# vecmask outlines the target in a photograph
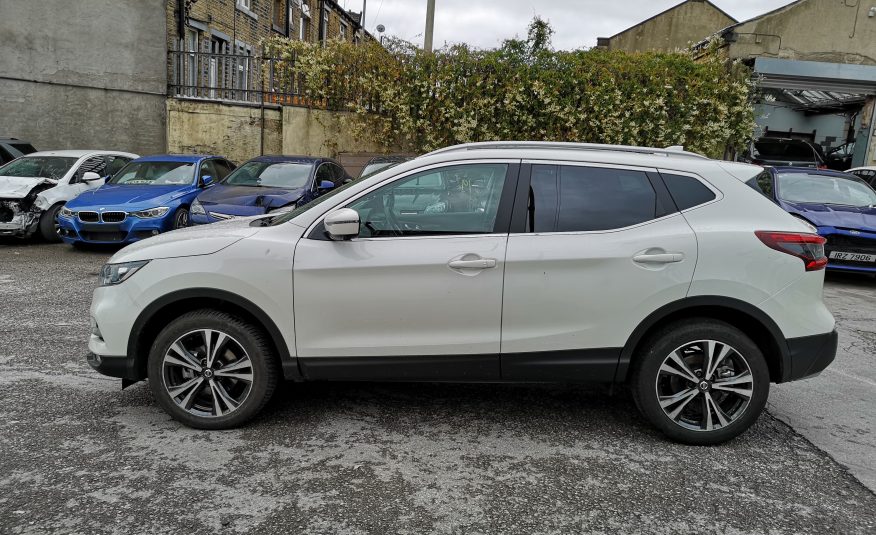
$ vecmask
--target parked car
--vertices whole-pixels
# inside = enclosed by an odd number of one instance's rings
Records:
[[[188,226],[190,205],[197,195],[228,175],[234,168],[233,164],[222,157],[190,155],[159,155],[140,158],[130,162],[101,187],[81,194],[66,204],[59,213],[59,234],[66,243],[129,243],[156,235],[160,233]]]
[[[741,160],[758,165],[808,167],[822,169],[826,167],[822,153],[823,149],[818,145],[805,141],[796,139],[774,138],[765,137],[752,142],[749,149]]]
[[[250,216],[293,209],[352,179],[340,164],[330,158],[298,156],[260,156],[247,161],[214,187],[200,194],[191,206],[191,225],[197,225],[244,216]]]
[[[0,137],[0,165],[7,163],[21,156],[36,152],[36,150],[29,142],[12,137]]]
[[[0,236],[29,237],[38,231],[46,241],[59,242],[57,215],[65,203],[83,192],[101,186],[110,175],[138,156],[130,153],[106,151],[65,150],[30,153],[0,167]]]
[[[750,187],[762,193],[785,210],[811,225],[826,239],[825,250],[829,261],[827,269],[876,273],[876,191],[862,179],[848,173],[787,167],[767,169],[747,182]]]
[[[398,155],[386,155],[384,156],[378,156],[370,159],[362,169],[358,178],[365,177],[411,159],[413,157]]]
[[[825,163],[828,169],[840,171],[846,171],[852,167],[852,160],[854,156],[855,146],[855,142],[851,141],[843,144],[828,151],[825,158]]]
[[[679,150],[559,143],[505,142],[470,144],[443,149],[341,187],[285,214],[247,218],[173,232],[122,249],[103,267],[91,308],[90,364],[101,373],[123,378],[123,385],[148,378],[155,399],[176,419],[195,428],[222,429],[245,423],[262,409],[281,380],[539,381],[626,383],[644,416],[670,438],[695,445],[727,441],[752,425],[766,404],[771,382],[787,382],[820,373],[834,358],[838,341],[833,318],[822,301],[825,238],[743,184],[763,171],[761,167],[712,160]]]
[[[851,169],[847,171],[850,174],[857,176],[862,179],[869,183],[872,187],[876,188],[876,166],[872,166],[870,167],[862,167]]]

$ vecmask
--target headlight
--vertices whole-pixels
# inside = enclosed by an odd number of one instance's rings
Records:
[[[169,211],[169,207],[157,207],[155,208],[133,212],[130,212],[130,215],[139,218],[156,218],[164,216]]]
[[[100,286],[106,286],[119,284],[129,278],[141,268],[147,264],[148,260],[144,261],[140,261],[112,264],[105,264],[102,268],[100,274]]]
[[[190,205],[190,213],[200,215],[206,215],[206,211],[197,199]]]
[[[71,219],[76,217],[77,213],[71,210],[66,207],[62,207],[60,211],[59,212],[59,217],[69,218]]]

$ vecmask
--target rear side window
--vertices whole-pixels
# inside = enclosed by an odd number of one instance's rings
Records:
[[[571,166],[551,166],[535,165],[532,169],[531,187],[527,221],[527,230],[531,232],[572,232],[610,230],[627,227],[655,219],[665,213],[646,173],[632,170]]]
[[[679,210],[685,210],[711,201],[716,198],[715,194],[707,187],[694,177],[682,175],[668,174],[662,174],[665,183]]]

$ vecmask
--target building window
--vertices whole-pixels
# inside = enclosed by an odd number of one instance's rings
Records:
[[[186,87],[184,93],[189,96],[195,96],[197,81],[198,64],[199,64],[197,52],[198,52],[199,36],[197,30],[190,28],[186,28],[184,47],[185,51],[189,53],[184,56],[185,65],[183,70],[185,73],[185,83]]]
[[[235,87],[238,91],[233,98],[236,100],[249,100],[249,88],[251,61],[250,57],[252,54],[252,47],[245,43],[238,41],[236,44],[236,52],[238,56],[236,59]]]
[[[311,22],[309,6],[306,4],[301,5],[301,13],[299,29],[299,40],[304,41],[308,41],[310,33],[310,22]]]
[[[340,31],[340,38],[343,42],[347,40],[348,31],[348,27],[346,22],[341,21],[340,26],[339,33]]]
[[[236,0],[236,5],[246,10],[251,11],[252,5],[252,0]]]
[[[274,30],[278,31],[283,32],[285,27],[285,13],[284,4],[283,0],[273,0],[272,21]]]

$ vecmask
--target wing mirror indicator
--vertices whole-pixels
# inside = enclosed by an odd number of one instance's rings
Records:
[[[342,208],[329,213],[324,220],[324,225],[330,238],[337,241],[348,240],[359,235],[360,218],[358,212],[349,208]]]

